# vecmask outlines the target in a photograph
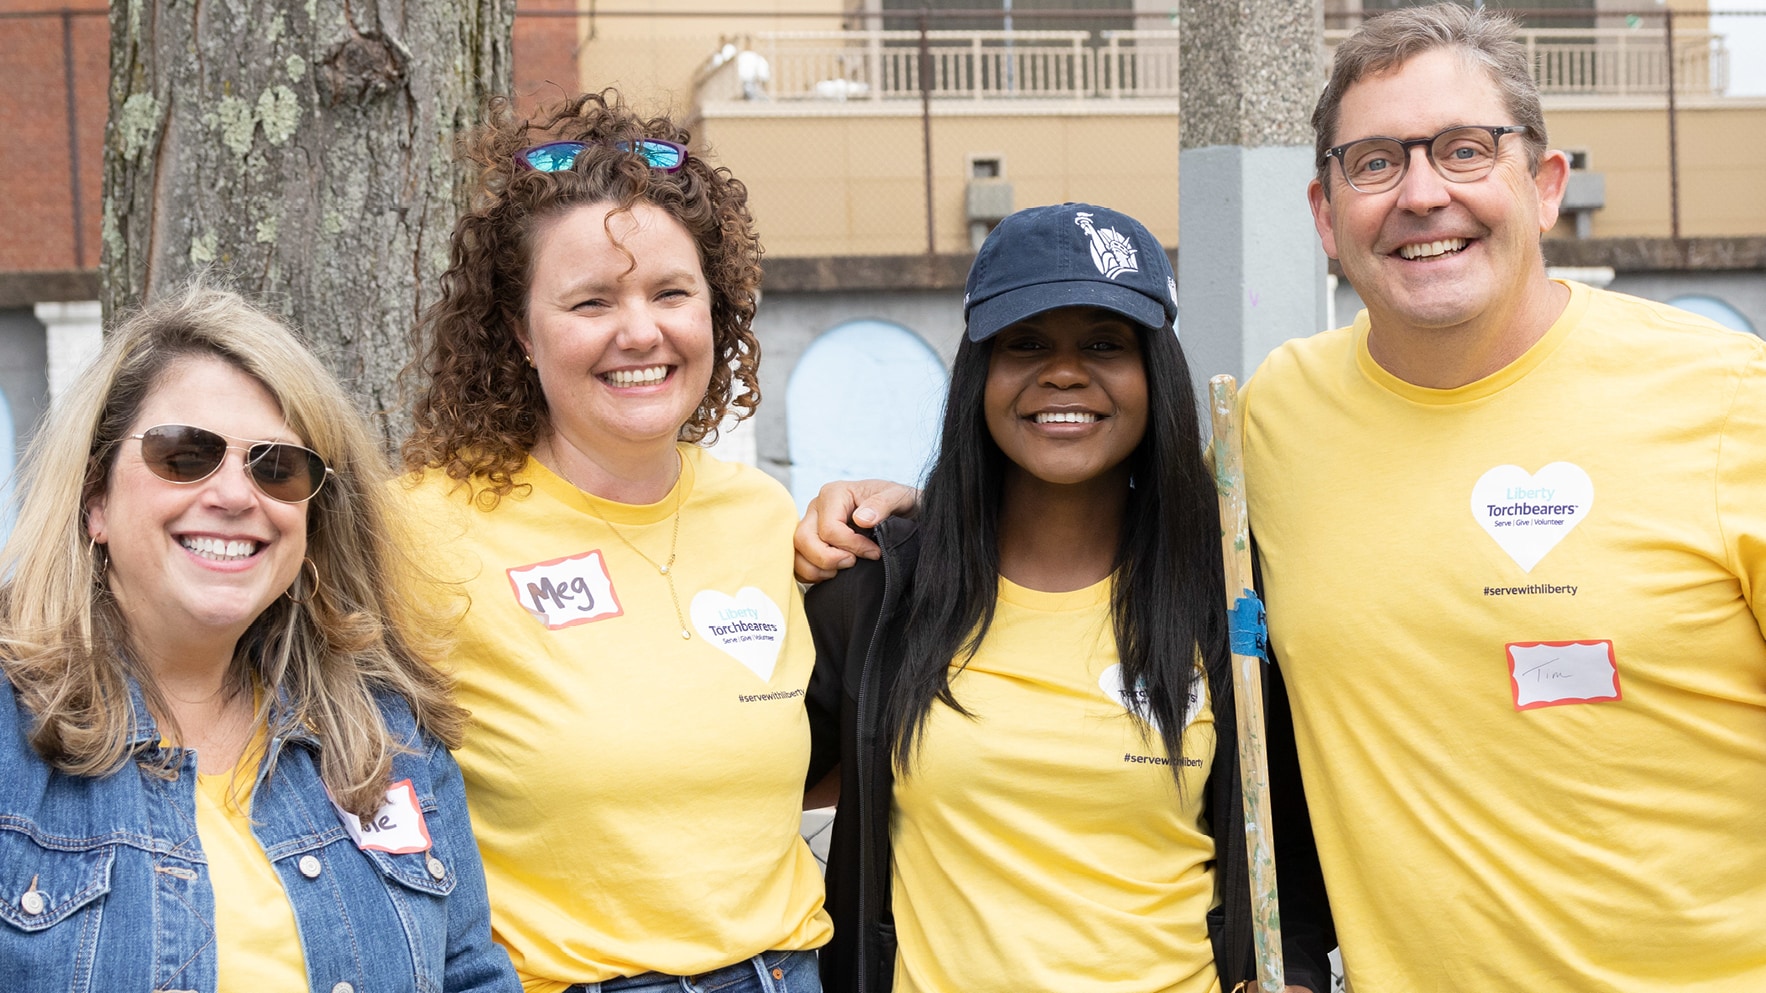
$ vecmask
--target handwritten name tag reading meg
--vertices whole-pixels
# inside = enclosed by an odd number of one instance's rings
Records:
[[[426,851],[431,847],[431,839],[411,781],[407,779],[394,784],[386,793],[386,803],[369,819],[363,820],[340,807],[336,808],[346,831],[361,849],[403,854]]]
[[[558,629],[582,623],[620,616],[623,612],[616,595],[601,552],[597,549],[573,556],[508,569],[507,574],[518,602],[533,616],[548,628]]]
[[[1612,641],[1585,642],[1555,642],[1511,643],[1506,646],[1515,709],[1522,710],[1561,705],[1621,700],[1619,677]]]

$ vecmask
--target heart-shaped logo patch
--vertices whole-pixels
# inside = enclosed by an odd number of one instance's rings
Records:
[[[1586,517],[1592,508],[1594,493],[1592,481],[1583,469],[1569,462],[1553,462],[1531,475],[1517,465],[1503,465],[1490,469],[1477,481],[1471,495],[1470,508],[1475,519],[1523,570],[1529,572]]]
[[[1146,690],[1137,686],[1132,703],[1129,694],[1122,684],[1122,666],[1114,663],[1101,673],[1098,683],[1104,694],[1126,710],[1146,715]],[[1197,717],[1205,700],[1205,680],[1199,672],[1192,682],[1183,717],[1183,725],[1186,729]]]
[[[693,597],[690,607],[691,623],[700,636],[734,658],[766,683],[771,679],[785,632],[785,621],[781,609],[757,587],[743,587],[733,597],[716,590],[702,590]]]

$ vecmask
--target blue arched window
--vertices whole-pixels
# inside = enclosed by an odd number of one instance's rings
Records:
[[[1760,333],[1747,318],[1725,301],[1717,297],[1703,294],[1687,294],[1674,297],[1666,302],[1671,305],[1706,317],[1734,330],[1757,335]]]
[[[802,356],[791,375],[786,392],[792,494],[801,510],[825,482],[837,479],[886,478],[917,484],[936,446],[948,373],[934,351],[918,336],[901,325],[868,319],[843,323],[820,336]]]

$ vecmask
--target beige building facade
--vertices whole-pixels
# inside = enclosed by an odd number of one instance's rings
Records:
[[[1552,146],[1574,153],[1587,171],[1604,177],[1605,205],[1591,213],[1593,238],[1664,237],[1671,233],[1668,113],[1661,98],[1581,97],[1552,99],[1547,104],[1547,126]],[[1766,98],[1705,97],[1683,101],[1676,107],[1680,224],[1682,237],[1756,236],[1766,232]],[[1573,234],[1574,218],[1565,218],[1555,236]]]
[[[698,120],[702,145],[748,184],[770,255],[777,257],[870,256],[928,252],[928,189],[932,252],[961,254],[972,247],[974,187],[994,209],[1073,200],[1105,201],[1142,219],[1170,245],[1177,245],[1177,30],[1169,18],[1114,2],[1090,31],[1039,31],[1032,13],[1020,12],[1015,32],[946,29],[929,21],[929,113],[923,114],[916,31],[883,29],[882,0],[754,0],[725,15],[705,17],[703,0],[654,0],[578,18],[580,86],[589,90],[615,85],[640,104]],[[1589,26],[1532,27],[1523,35],[1536,54],[1552,144],[1573,152],[1585,176],[1555,237],[1624,238],[1674,237],[1671,203],[1678,197],[1680,238],[1766,235],[1766,99],[1725,96],[1728,52],[1691,5],[1675,0],[1676,156],[1671,160],[1665,34],[1660,19],[1630,25],[1591,6],[1567,11],[1566,18]],[[1326,10],[1339,21],[1354,10]],[[1327,44],[1348,28],[1329,29]]]
[[[974,0],[932,2],[972,13],[924,21],[892,0],[751,0],[711,17],[703,0],[626,0],[618,16],[582,0],[578,63],[582,89],[616,86],[636,103],[693,120],[696,144],[746,183],[767,256],[763,303],[756,323],[764,351],[761,413],[735,433],[736,448],[791,485],[801,500],[827,475],[902,474],[911,451],[868,463],[866,452],[895,444],[910,420],[928,452],[926,400],[961,337],[961,289],[970,254],[995,220],[1014,209],[1069,200],[1105,203],[1139,218],[1178,253],[1179,24],[1146,0],[1064,0],[1051,6],[1086,9],[1090,17],[1037,18],[1037,0],[1013,0],[1014,19],[976,17]],[[1577,167],[1563,217],[1549,236],[1547,261],[1578,277],[1704,310],[1743,330],[1766,331],[1766,99],[1727,96],[1728,50],[1693,4],[1672,0],[1674,45],[1670,59],[1666,18],[1627,16],[1614,0],[1554,0],[1562,14],[1530,17],[1523,33],[1545,101],[1551,144],[1570,152]],[[1327,49],[1376,5],[1331,0],[1325,6]],[[1348,322],[1360,302],[1348,284],[1338,285],[1327,321]],[[1261,191],[1305,211],[1305,190]],[[1673,149],[1667,82],[1674,75]],[[851,384],[845,391],[824,389],[830,375]],[[905,412],[891,398],[918,397]],[[1191,342],[1208,329],[1180,328]]]

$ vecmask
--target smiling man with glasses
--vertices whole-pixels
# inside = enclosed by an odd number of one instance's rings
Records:
[[[1247,387],[1246,472],[1274,648],[1293,702],[1307,792],[1349,978],[1357,991],[1614,991],[1630,993],[1766,989],[1766,664],[1766,344],[1665,306],[1547,278],[1540,237],[1555,224],[1569,169],[1564,153],[1550,150],[1526,55],[1506,20],[1445,4],[1378,16],[1342,45],[1315,115],[1318,173],[1308,193],[1320,238],[1367,306],[1351,327],[1289,342],[1266,361]]]

